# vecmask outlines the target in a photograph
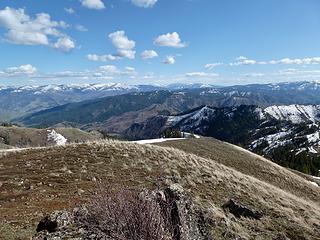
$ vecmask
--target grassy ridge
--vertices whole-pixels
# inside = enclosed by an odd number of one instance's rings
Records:
[[[252,158],[245,151],[241,156],[234,146],[230,145],[210,150],[219,157],[220,161],[211,157],[205,158],[176,149],[156,146],[142,146],[134,143],[110,141],[102,141],[97,143],[83,144],[74,144],[63,147],[53,147],[45,149],[36,149],[13,153],[8,153],[0,158],[0,179],[1,185],[0,206],[0,214],[7,222],[21,226],[29,226],[37,222],[42,214],[58,209],[71,207],[75,204],[84,201],[92,192],[97,181],[103,181],[108,186],[114,187],[121,184],[138,188],[152,188],[160,177],[164,178],[167,183],[177,182],[182,185],[187,193],[205,209],[213,220],[212,233],[217,239],[223,239],[222,233],[227,230],[234,232],[243,237],[257,239],[271,239],[279,233],[283,233],[292,239],[316,239],[320,234],[319,222],[320,218],[320,190],[299,176],[285,170],[273,173],[275,178],[292,180],[292,185],[303,186],[298,192],[280,187],[263,178],[259,179],[249,174],[245,174],[240,171],[222,164],[221,161],[239,162],[239,159]],[[264,212],[264,217],[259,221],[242,218],[238,219],[224,212],[221,206],[230,198],[239,199],[242,203]],[[277,169],[271,165],[261,163],[261,167],[257,166],[256,170],[261,172]],[[234,150],[236,154],[227,154]]]

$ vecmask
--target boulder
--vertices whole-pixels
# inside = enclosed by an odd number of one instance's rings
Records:
[[[230,213],[231,213],[236,217],[238,218],[243,217],[259,220],[261,219],[263,215],[261,212],[254,210],[250,209],[250,208],[239,203],[232,199],[231,199],[223,205],[224,210],[225,209],[228,209]]]

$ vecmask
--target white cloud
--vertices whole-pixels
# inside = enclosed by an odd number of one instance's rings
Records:
[[[27,65],[23,65],[16,67],[11,67],[6,69],[2,71],[0,71],[0,74],[9,77],[20,76],[31,75],[35,74],[37,71],[37,69],[33,66],[30,64],[25,64]]]
[[[6,40],[10,42],[15,44],[30,45],[43,45],[52,46],[52,39],[63,38],[70,38],[65,34],[60,31],[60,29],[64,29],[70,26],[62,21],[52,21],[50,15],[45,13],[36,14],[36,18],[32,18],[26,14],[24,9],[16,9],[8,7],[0,11],[0,27],[3,27],[7,29],[5,36]]]
[[[221,63],[210,63],[208,64],[207,64],[203,67],[205,67],[205,69],[211,70],[219,66],[224,65]]]
[[[87,8],[92,9],[100,10],[105,8],[105,6],[102,0],[80,0],[80,1],[82,5],[83,6]]]
[[[297,58],[293,59],[289,58],[285,58],[278,60],[272,60],[268,63],[273,64],[278,64],[295,65],[311,65],[320,64],[320,57],[310,57],[306,58]]]
[[[158,57],[158,55],[156,51],[152,50],[146,50],[141,53],[141,58],[144,60],[151,59],[157,57]]]
[[[240,56],[235,59],[236,61],[240,61],[247,60],[247,57],[243,56]]]
[[[216,77],[220,75],[214,73],[198,72],[192,72],[190,73],[186,73],[185,76],[188,77]]]
[[[125,69],[128,71],[132,72],[135,71],[135,68],[131,67],[126,67]]]
[[[136,52],[134,50],[135,45],[135,41],[131,40],[130,41],[126,35],[125,36],[125,31],[117,31],[108,35],[112,43],[117,49],[117,54],[114,54],[114,56],[117,56],[121,58],[125,57],[126,58],[133,59],[135,58],[135,54]]]
[[[65,71],[53,73],[44,73],[38,74],[35,72],[33,73],[36,73],[29,76],[33,79],[55,79],[59,80],[64,79],[72,79],[79,80],[77,79],[86,80],[109,80],[116,79],[114,78],[121,79],[124,75],[125,79],[132,78],[130,79],[134,78],[138,74],[133,67],[127,67],[123,69],[120,69],[114,65],[104,65],[97,68],[98,69],[89,70],[85,70],[76,72],[72,71]],[[3,77],[1,71],[0,72],[0,78]],[[18,72],[18,70],[14,71]]]
[[[152,7],[156,4],[158,0],[131,0],[131,2],[135,5],[139,7],[148,8]]]
[[[117,67],[113,65],[106,65],[104,66],[100,66],[99,70],[103,73],[111,73],[115,74],[113,73],[118,73],[119,71]]]
[[[74,14],[75,12],[76,11],[72,8],[64,8],[65,12],[69,13],[70,14]]]
[[[88,31],[88,29],[82,25],[79,24],[75,26],[75,29],[79,31],[84,32]]]
[[[68,52],[72,51],[75,47],[75,44],[73,40],[68,37],[62,37],[61,39],[60,37],[54,45],[54,48],[64,52]]]
[[[288,68],[290,69],[282,69],[278,71],[278,74],[282,76],[289,76],[294,75],[299,73],[299,72],[298,70],[293,68]]]
[[[104,62],[109,61],[113,61],[118,60],[123,58],[134,59],[135,57],[136,52],[134,49],[135,45],[135,41],[131,40],[129,40],[124,31],[117,31],[115,32],[108,35],[108,36],[114,46],[117,50],[118,51],[114,54],[99,55],[95,54],[89,54],[87,55],[87,59],[91,61],[100,61]]]
[[[243,56],[241,56],[235,59],[236,61],[229,64],[231,66],[250,65],[256,65],[254,64],[263,65],[268,65],[266,64],[275,65],[279,64],[288,65],[315,65],[320,64],[320,57],[316,57],[296,58],[293,59],[291,58],[286,58],[275,60],[275,59],[268,61],[259,61],[253,60]]]
[[[158,36],[154,41],[154,44],[158,46],[162,46],[178,48],[182,48],[187,47],[187,44],[182,42],[178,33],[176,32],[172,32],[174,33],[169,33],[162,35]]]
[[[119,57],[114,56],[110,54],[108,55],[102,55],[92,54],[88,54],[87,57],[88,60],[93,61],[102,61],[100,62],[114,61],[118,59]]]
[[[248,73],[244,75],[246,77],[251,78],[258,77],[262,77],[266,75],[262,73]]]
[[[120,56],[118,57],[123,58],[134,59],[135,57],[136,51],[129,49],[118,49],[117,54],[113,55],[116,56]]]
[[[167,56],[163,61],[164,64],[171,64],[169,65],[175,64],[176,61],[174,56]]]
[[[125,36],[125,31],[117,31],[108,35],[111,40],[112,44],[118,49],[124,49],[128,50],[129,49],[133,49],[135,46],[135,42],[131,40],[130,41],[126,35]]]
[[[248,57],[241,56],[235,59],[237,61],[229,64],[231,65],[229,66],[233,66],[248,65],[253,65],[257,64],[257,61],[250,59],[246,58]]]

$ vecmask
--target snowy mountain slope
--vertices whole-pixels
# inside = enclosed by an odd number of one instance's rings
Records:
[[[205,136],[215,137],[215,138],[240,145],[250,150],[269,157],[282,164],[307,173],[318,174],[317,172],[320,168],[320,106],[312,105],[291,105],[289,106],[271,106],[266,108],[262,108],[254,106],[242,106],[236,107],[216,108],[205,106],[186,113],[175,116],[169,116],[163,128],[163,131],[170,129],[196,133]]]
[[[296,123],[300,123],[309,121],[312,122],[319,122],[320,120],[320,105],[291,105],[287,106],[271,106],[264,109],[264,116],[269,115],[273,118],[279,120],[292,121],[290,122]]]

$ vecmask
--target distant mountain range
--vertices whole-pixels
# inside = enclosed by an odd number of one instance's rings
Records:
[[[243,104],[264,106],[284,104],[320,104],[320,84],[316,82],[299,82],[295,83],[290,83],[251,85],[225,87],[221,87],[205,84],[173,84],[166,86],[140,85],[134,86],[116,83],[105,84],[63,85],[30,86],[12,87],[0,87],[0,121],[9,121],[44,110],[71,103],[106,97],[139,92],[149,92],[162,90],[169,91],[177,99],[189,103],[181,109],[178,107],[177,111],[191,109],[204,104],[221,107],[239,105]],[[182,94],[187,95],[182,99]],[[174,100],[170,101],[175,104]],[[194,104],[190,104],[193,100]]]
[[[80,126],[88,124],[101,125],[102,128],[106,128],[110,125],[109,120],[120,124],[125,117],[128,127],[129,122],[134,123],[144,121],[146,117],[161,115],[169,115],[181,113],[205,105],[216,107],[222,107],[246,105],[253,105],[264,107],[275,105],[304,104],[320,104],[320,83],[312,82],[299,82],[295,83],[268,84],[225,87],[213,87],[194,85],[172,86],[165,89],[149,86],[120,87],[110,86],[98,87],[94,85],[90,85],[85,88],[67,88],[62,91],[51,90],[32,101],[28,101],[29,94],[36,95],[34,91],[29,92],[24,98],[22,93],[21,100],[17,97],[15,101],[5,100],[2,108],[12,111],[24,109],[25,116],[16,118],[16,121],[29,126],[39,126],[46,127],[60,123],[65,122]],[[90,100],[62,105],[57,102],[61,101],[66,101],[70,102],[79,101],[79,98],[85,98]],[[100,96],[104,94],[117,95],[100,98],[90,99],[96,96]],[[60,105],[53,108],[47,107],[50,105]],[[125,91],[132,91],[129,93],[118,95]],[[140,117],[136,118],[138,110]],[[35,110],[47,108],[47,109],[40,111]],[[17,107],[10,107],[13,103]],[[71,97],[75,101],[70,101]],[[9,96],[14,97],[13,93]],[[64,98],[60,96],[69,96]],[[45,99],[51,99],[47,102]],[[118,129],[121,131],[125,129]]]
[[[147,92],[159,90],[166,90],[191,89],[209,87],[214,87],[213,85],[195,84],[171,84],[167,86],[145,85],[129,85],[117,83],[109,83],[107,84],[80,84],[58,85],[54,84],[41,86],[20,86],[16,87],[4,86],[0,86],[0,121],[8,121],[18,117],[61,105],[73,102],[77,102],[104,97],[124,94],[134,92]]]
[[[56,85],[34,86],[8,87],[0,87],[0,121],[8,121],[18,117],[61,105],[73,102],[78,102],[90,99],[93,99],[102,97],[118,95],[133,92],[137,92],[152,91],[162,89],[161,87],[146,85],[131,86],[123,84],[111,83],[109,84],[99,84],[69,85]]]

